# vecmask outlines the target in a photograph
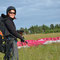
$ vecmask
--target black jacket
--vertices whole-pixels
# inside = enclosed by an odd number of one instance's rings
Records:
[[[21,39],[22,42],[24,42],[24,40],[22,36],[16,31],[16,28],[12,18],[9,17],[5,15],[1,15],[1,18],[2,16],[5,20],[4,23],[7,30],[5,36],[7,36],[11,35],[11,34],[17,38]]]

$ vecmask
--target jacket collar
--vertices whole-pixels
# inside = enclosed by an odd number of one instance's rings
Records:
[[[1,14],[1,17],[5,18],[9,18],[10,20],[14,20],[14,19],[4,14]]]

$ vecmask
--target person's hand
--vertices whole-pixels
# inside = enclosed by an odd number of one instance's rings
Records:
[[[29,44],[27,43],[29,42],[25,41],[26,44]]]
[[[21,38],[21,42],[24,42],[23,38],[22,40]]]
[[[21,40],[21,42],[26,42],[24,43],[28,44],[28,42],[24,40]]]

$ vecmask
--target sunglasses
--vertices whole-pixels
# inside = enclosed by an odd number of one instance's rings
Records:
[[[11,14],[17,14],[14,12],[8,12]]]

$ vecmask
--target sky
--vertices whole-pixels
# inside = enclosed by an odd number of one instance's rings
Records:
[[[6,10],[8,6],[14,6],[16,8],[17,12],[16,16],[16,20],[14,20],[16,27],[16,29],[20,29],[21,27],[25,28],[26,26],[28,28],[32,26],[33,25],[39,25],[40,26],[44,24],[48,26],[51,24],[60,24],[60,0],[3,0],[5,1],[1,0],[0,1],[0,16],[2,13],[6,14]]]

